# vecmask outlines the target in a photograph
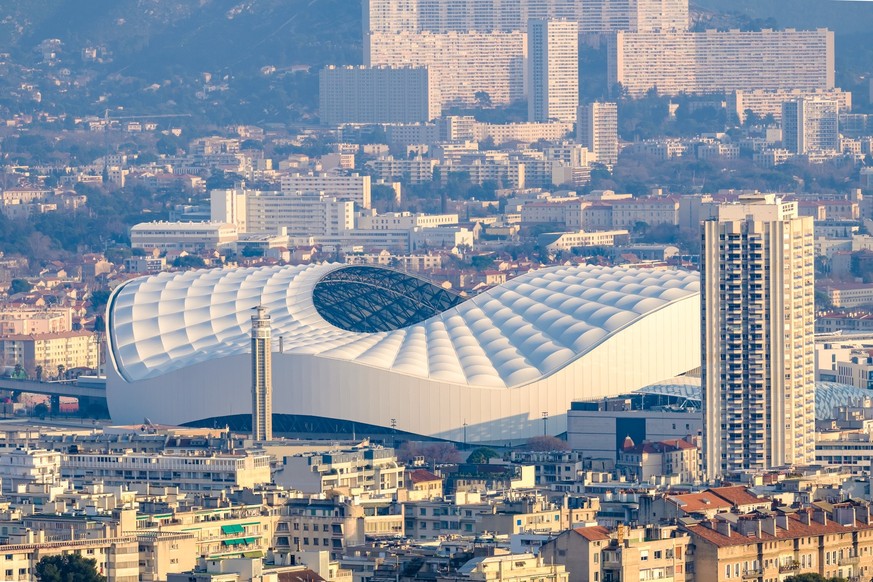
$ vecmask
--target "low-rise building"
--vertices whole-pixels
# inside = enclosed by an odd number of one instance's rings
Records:
[[[185,251],[195,251],[218,249],[232,245],[238,240],[238,231],[236,225],[221,223],[166,222],[151,222],[134,225],[131,229],[131,247],[135,249],[151,249]]]

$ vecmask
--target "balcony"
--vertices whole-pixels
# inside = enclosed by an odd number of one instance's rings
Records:
[[[852,557],[845,557],[839,560],[838,563],[839,566],[851,566],[858,565],[860,561],[860,556],[854,556]]]
[[[745,580],[753,579],[757,579],[763,575],[763,569],[759,568],[760,569],[750,569],[743,572],[742,577]]]
[[[797,571],[801,568],[799,562],[794,562],[784,564],[779,566],[779,573],[788,573]]]

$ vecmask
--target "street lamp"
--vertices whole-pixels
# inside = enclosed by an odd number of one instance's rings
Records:
[[[543,437],[547,436],[547,424],[549,416],[549,414],[547,411],[543,411],[542,413],[543,427]]]

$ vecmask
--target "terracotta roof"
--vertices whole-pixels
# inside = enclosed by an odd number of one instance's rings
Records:
[[[326,580],[315,572],[309,569],[292,572],[282,572],[278,574],[278,582],[323,582]]]
[[[873,529],[873,525],[857,521],[852,526],[845,526],[829,519],[826,525],[813,521],[807,526],[801,519],[800,513],[788,515],[788,530],[775,526],[776,536],[762,530],[760,537],[756,535],[752,537],[744,535],[732,529],[730,537],[725,535],[702,524],[683,527],[686,531],[699,538],[719,547],[752,544],[756,544],[762,541],[781,539],[791,539],[818,536],[824,534],[850,533],[855,530],[868,530]],[[715,522],[710,519],[709,523]]]
[[[732,507],[731,503],[724,499],[708,491],[700,493],[694,493],[671,496],[668,498],[677,504],[682,511],[689,513],[719,509],[726,511]]]
[[[590,527],[576,528],[574,531],[589,541],[599,541],[611,539],[610,532],[608,529],[602,526],[592,526]]]
[[[709,489],[705,492],[710,492],[715,494],[731,503],[733,506],[766,504],[771,503],[766,499],[762,499],[750,493],[746,487],[742,486],[731,486],[729,487],[722,487]]]
[[[442,479],[436,475],[429,471],[424,469],[416,469],[409,474],[410,481],[415,484],[426,482],[438,481],[442,481]]]

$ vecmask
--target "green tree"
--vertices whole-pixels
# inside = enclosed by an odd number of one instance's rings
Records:
[[[64,554],[66,555],[45,556],[38,562],[35,568],[36,579],[40,582],[105,582],[106,578],[97,571],[96,560],[85,558],[77,554]]]
[[[498,456],[498,453],[492,449],[485,447],[481,447],[472,451],[465,462],[476,464],[483,464],[488,463],[490,459]]]
[[[23,279],[12,279],[9,290],[9,294],[12,295],[19,293],[26,293],[32,290],[34,288],[30,283]]]
[[[177,268],[201,268],[205,267],[205,261],[200,257],[192,255],[186,255],[176,258],[173,262],[173,266]]]
[[[49,413],[49,407],[44,403],[39,403],[34,406],[33,411],[33,416],[44,419]]]

